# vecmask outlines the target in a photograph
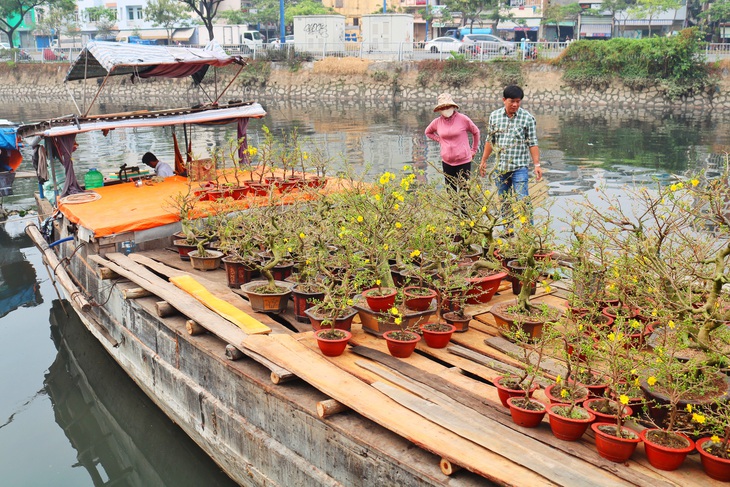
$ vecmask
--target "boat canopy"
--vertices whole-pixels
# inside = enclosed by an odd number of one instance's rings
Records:
[[[222,67],[232,63],[246,64],[240,57],[228,55],[217,42],[213,41],[204,48],[195,48],[175,46],[155,46],[112,42],[90,41],[73,62],[64,81],[71,81],[120,75],[135,75],[142,78],[157,77],[180,78],[194,74],[204,66]]]

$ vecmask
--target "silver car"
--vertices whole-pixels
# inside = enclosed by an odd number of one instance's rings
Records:
[[[480,54],[478,53],[507,55],[515,52],[517,47],[514,42],[507,41],[493,35],[487,34],[467,34],[463,36],[463,48],[461,52],[469,52],[473,54]]]

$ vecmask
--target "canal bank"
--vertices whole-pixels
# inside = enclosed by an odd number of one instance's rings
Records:
[[[721,111],[730,108],[730,71],[727,66],[717,69],[715,89],[710,92],[673,100],[667,98],[657,86],[634,91],[617,81],[602,89],[574,88],[563,81],[561,70],[548,64],[537,63],[523,64],[518,71],[509,71],[499,63],[492,63],[486,74],[460,81],[459,87],[438,81],[438,76],[426,76],[420,72],[418,63],[371,62],[352,58],[329,58],[315,63],[304,63],[295,70],[285,63],[260,63],[228,90],[226,99],[240,98],[254,100],[355,103],[366,107],[397,103],[412,107],[433,103],[439,93],[447,90],[463,103],[488,104],[499,102],[503,85],[516,81],[524,87],[527,101],[533,106],[608,107],[615,109],[629,109],[697,111]],[[69,64],[41,64],[9,65],[3,63],[0,67],[0,101],[19,103],[67,103],[71,92],[79,105],[91,103],[102,79],[81,83],[62,83]],[[133,79],[129,77],[109,82],[96,103],[140,105],[142,99],[154,104],[189,106],[208,101],[204,91],[212,95],[227,85],[237,68],[229,67],[217,71],[217,76],[207,76],[201,91],[188,80]]]

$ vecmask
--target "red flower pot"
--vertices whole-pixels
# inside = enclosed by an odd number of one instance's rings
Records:
[[[349,340],[352,336],[349,331],[341,330],[336,330],[339,334],[344,334],[345,337],[333,339],[324,338],[323,335],[329,332],[331,330],[319,330],[315,335],[319,347],[324,356],[335,357],[341,355],[345,350]]]
[[[572,398],[568,397],[562,397],[559,392],[563,386],[559,386],[558,384],[552,384],[546,388],[544,392],[551,404],[555,404],[564,403],[568,400],[573,400],[576,402],[581,402],[588,398],[589,396],[588,390],[582,385],[574,384],[569,384],[563,387],[566,388],[571,388],[575,391],[573,393],[575,397]]]
[[[433,299],[437,297],[437,292],[429,288],[414,286],[410,286],[403,289],[404,301],[407,308],[417,311],[425,311],[431,306]],[[419,290],[421,292],[414,293],[415,290]]]
[[[373,288],[365,291],[363,293],[368,305],[373,312],[386,312],[394,306],[397,292],[394,288]]]
[[[522,389],[511,389],[502,385],[501,382],[504,377],[500,376],[496,376],[492,381],[495,386],[498,390],[498,395],[501,402],[504,407],[509,407],[507,401],[510,397],[524,397],[526,392]],[[529,397],[532,397],[532,394],[540,387],[536,384],[534,382],[529,392]]]
[[[457,328],[453,325],[442,325],[450,328],[446,331],[435,331],[425,328],[430,324],[429,323],[419,326],[423,333],[423,337],[426,343],[429,347],[438,349],[445,348],[448,344],[452,335]]]
[[[673,434],[685,439],[688,445],[683,448],[673,448],[664,446],[657,443],[652,439],[652,432],[659,432],[664,431],[659,429],[645,429],[640,432],[640,437],[644,444],[646,455],[648,460],[651,465],[660,470],[673,471],[680,467],[687,455],[695,449],[695,445],[693,441],[685,435],[680,433],[673,433]]]
[[[187,243],[185,239],[178,239],[173,242],[177,249],[181,260],[186,261],[190,261],[189,253],[197,249],[197,245],[192,245]]]
[[[606,391],[608,387],[608,383],[591,384],[587,384],[580,382],[578,382],[579,385],[587,389],[589,393],[589,397],[600,398],[604,397]]]
[[[546,413],[546,408],[542,403],[533,399],[529,401],[542,405],[542,409],[536,411],[523,408],[515,404],[514,402],[523,400],[525,398],[517,397],[512,397],[507,400],[507,402],[513,422],[518,425],[528,428],[533,428],[539,426]]]
[[[608,399],[603,398],[592,398],[583,402],[583,407],[593,413],[595,417],[594,422],[600,422],[611,423],[616,421],[615,415],[595,410],[594,408],[596,404]],[[623,405],[623,417],[627,417],[633,415],[633,409],[627,405]],[[620,405],[620,403],[612,400],[607,400],[612,404]]]
[[[627,432],[633,437],[627,438],[615,436],[612,432],[605,432],[600,429],[606,427],[616,429],[616,425],[608,423],[595,423],[590,426],[595,434],[595,442],[599,455],[608,460],[618,463],[624,463],[631,457],[641,439],[638,432],[626,427],[622,427],[622,432]]]
[[[346,308],[343,313],[335,319],[335,329],[347,331],[351,329],[352,322],[357,312],[354,308]],[[326,315],[321,315],[317,307],[316,306],[304,310],[304,313],[309,317],[312,328],[316,331],[323,329],[322,322],[328,318]],[[330,328],[327,325],[324,329]]]
[[[482,277],[466,278],[467,282],[471,285],[466,294],[468,297],[466,301],[467,304],[479,304],[489,302],[497,291],[503,278],[507,276],[506,271]]]
[[[711,454],[707,451],[705,449],[706,444],[711,441],[710,438],[703,438],[696,441],[696,449],[700,454],[702,464],[706,474],[713,479],[725,482],[730,481],[730,459],[724,459]]]
[[[414,333],[408,332],[413,338],[409,340],[398,340],[392,337],[393,334],[400,333],[405,333],[399,330],[391,330],[383,334],[383,336],[386,340],[387,346],[390,353],[393,357],[402,358],[407,358],[412,354],[415,349],[417,344],[421,339],[420,335]]]
[[[581,419],[567,417],[563,416],[555,411],[559,408],[570,408],[569,404],[553,404],[548,407],[547,413],[549,417],[550,426],[553,433],[556,438],[566,441],[575,441],[581,438],[587,429],[595,419],[595,415],[588,410],[580,407],[574,408],[586,412],[586,417]]]

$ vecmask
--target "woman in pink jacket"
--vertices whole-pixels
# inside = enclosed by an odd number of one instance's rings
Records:
[[[442,166],[447,186],[452,190],[456,190],[469,180],[472,160],[478,150],[480,142],[480,131],[470,118],[458,112],[459,107],[447,92],[439,95],[437,104],[433,111],[440,113],[439,117],[432,121],[425,130],[425,136],[440,143],[441,149]],[[472,143],[469,143],[468,133],[472,133]]]

